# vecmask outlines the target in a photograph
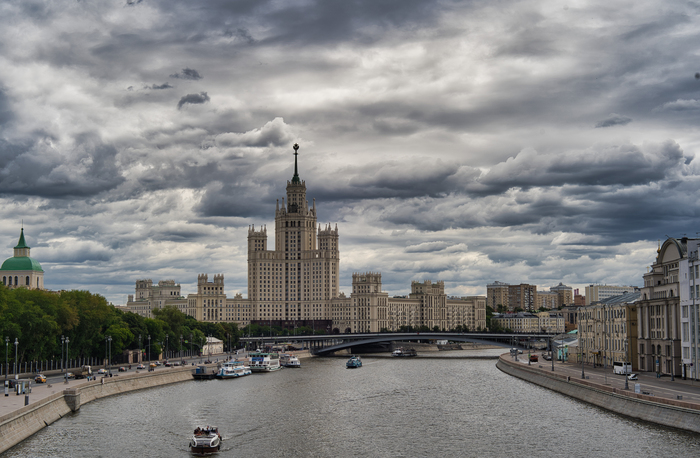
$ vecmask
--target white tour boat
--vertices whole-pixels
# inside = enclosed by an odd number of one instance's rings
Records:
[[[281,365],[285,367],[296,368],[300,368],[301,366],[300,362],[297,356],[290,354],[283,354],[281,355],[280,356],[280,361]]]
[[[252,372],[249,366],[245,365],[243,361],[228,361],[223,364],[219,371],[216,375],[216,377],[221,379],[236,378],[248,375],[250,375]]]
[[[249,354],[250,364],[250,368],[252,372],[269,372],[278,370],[282,368],[280,361],[279,354],[277,353],[253,352]]]

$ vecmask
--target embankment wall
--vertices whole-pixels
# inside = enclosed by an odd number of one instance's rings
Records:
[[[78,410],[82,405],[97,399],[128,392],[192,380],[192,367],[161,368],[153,372],[148,372],[125,374],[97,379],[46,397],[7,415],[0,417],[0,454],[72,411]]]
[[[497,363],[497,368],[508,374],[574,398],[626,416],[663,425],[700,433],[700,405],[693,403],[674,400],[645,395],[593,383],[587,380],[578,380],[570,379],[563,375],[543,372],[506,359],[501,357]]]

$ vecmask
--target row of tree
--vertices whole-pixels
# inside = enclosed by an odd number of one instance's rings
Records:
[[[145,318],[136,314],[122,311],[107,302],[104,297],[85,291],[65,291],[57,293],[38,290],[8,289],[0,284],[0,338],[5,342],[8,361],[14,361],[14,341],[18,341],[17,349],[18,361],[59,360],[67,350],[66,358],[99,358],[105,356],[107,345],[111,346],[111,353],[113,357],[127,350],[145,349],[149,342],[151,355],[159,355],[167,346],[170,351],[185,349],[201,350],[207,336],[215,337],[225,342],[226,349],[236,346],[240,332],[235,323],[212,323],[200,322],[172,307],[153,310],[154,318]],[[106,341],[111,336],[111,342]]]

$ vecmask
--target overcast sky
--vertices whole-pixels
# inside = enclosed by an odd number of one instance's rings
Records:
[[[23,222],[32,256],[43,265],[47,289],[87,289],[123,305],[138,279],[176,279],[185,294],[194,292],[198,273],[224,273],[226,294],[247,293],[246,236],[250,224],[269,226],[269,248],[273,247],[274,208],[293,172],[293,143],[299,142],[299,172],[317,206],[320,223],[339,224],[342,290],[349,294],[352,272],[379,271],[389,294],[408,294],[411,280],[444,280],[448,295],[485,295],[487,282],[530,283],[547,290],[561,282],[578,289],[592,283],[638,285],[655,256],[658,240],[697,234],[700,130],[700,1],[416,1],[412,0],[68,1],[0,1],[0,247],[9,258]]]

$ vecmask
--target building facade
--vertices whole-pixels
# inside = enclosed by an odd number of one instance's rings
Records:
[[[638,287],[630,286],[600,285],[590,285],[585,287],[585,305],[590,305],[596,302],[603,301],[611,297],[618,296],[627,293],[636,291]]]
[[[578,311],[578,318],[579,350],[582,354],[585,362],[592,365],[611,366],[613,362],[631,362],[634,370],[640,370],[637,355],[637,332],[638,327],[637,312],[637,302],[640,297],[640,292],[633,292],[609,298],[591,305],[580,307]]]
[[[640,371],[653,371],[659,374],[676,375],[680,373],[681,350],[680,345],[680,265],[687,261],[687,238],[678,239],[669,238],[658,248],[656,260],[644,276],[644,286],[641,290],[641,297],[638,303],[638,362]]]
[[[274,249],[268,247],[267,227],[250,227],[248,233],[248,299],[239,294],[229,299],[224,291],[224,274],[216,274],[210,282],[207,274],[198,275],[197,294],[181,295],[180,285],[171,280],[159,281],[156,286],[150,279],[136,280],[135,295],[129,295],[126,310],[151,318],[152,310],[170,305],[200,321],[215,322],[233,322],[243,326],[253,323],[275,325],[286,327],[307,326],[330,327],[337,332],[378,332],[382,330],[396,331],[404,327],[419,328],[423,326],[448,330],[457,329],[486,329],[486,298],[482,296],[455,298],[447,298],[443,282],[412,282],[410,296],[390,298],[382,289],[381,274],[374,272],[353,274],[352,291],[349,297],[339,290],[340,272],[339,232],[337,225],[318,226],[315,202],[310,206],[306,196],[306,185],[298,176],[297,148],[295,144],[294,176],[287,184],[286,197],[276,203]]]
[[[687,257],[680,260],[679,273],[680,290],[679,294],[680,298],[681,354],[681,362],[680,375],[686,378],[700,379],[698,370],[700,362],[700,318],[699,314],[700,300],[700,263],[698,259],[698,253],[700,245],[700,239],[687,239],[686,244]]]

